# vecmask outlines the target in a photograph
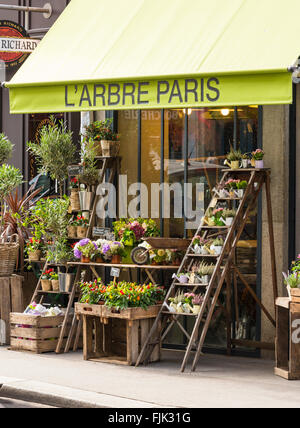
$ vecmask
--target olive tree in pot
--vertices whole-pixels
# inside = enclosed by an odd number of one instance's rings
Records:
[[[11,157],[14,145],[11,143],[7,136],[2,133],[0,133],[0,164],[2,164],[8,160]]]
[[[35,156],[40,167],[40,172],[48,174],[53,180],[57,180],[59,184],[60,196],[63,197],[63,190],[64,182],[68,177],[68,166],[72,164],[75,160],[76,146],[72,140],[73,133],[67,129],[65,122],[61,120],[59,123],[55,123],[55,118],[51,115],[51,124],[46,125],[41,129],[39,137],[40,137],[40,143],[27,142],[28,150]]]

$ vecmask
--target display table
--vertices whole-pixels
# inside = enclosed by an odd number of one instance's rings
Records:
[[[139,354],[146,339],[160,310],[161,306],[150,306],[147,311],[142,308],[131,308],[118,312],[101,305],[93,305],[76,303],[75,306],[75,312],[83,321],[83,352],[84,360],[88,360],[102,362],[127,365],[135,365]],[[156,345],[151,361],[160,361],[160,341]]]

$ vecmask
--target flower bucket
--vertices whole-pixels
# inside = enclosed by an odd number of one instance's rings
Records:
[[[120,147],[120,143],[116,141],[102,140],[101,141],[102,153],[103,157],[115,157],[118,155]]]
[[[52,291],[51,281],[49,280],[41,280],[41,282],[42,290],[47,292],[48,291]]]
[[[84,191],[80,191],[79,194],[80,206],[80,210],[85,211],[89,211],[91,208],[92,201],[93,197],[93,193],[92,192]]]
[[[73,288],[74,284],[75,276],[75,274],[66,273],[65,276],[65,291],[67,292],[71,292]]]
[[[79,192],[80,191],[72,189],[71,192],[70,198],[71,210],[74,211],[79,211],[80,209]]]
[[[87,229],[86,227],[78,226],[77,227],[77,237],[81,239],[86,238],[87,233]]]
[[[59,280],[52,280],[51,283],[51,287],[53,291],[59,291]]]
[[[29,261],[39,261],[41,257],[41,250],[34,250],[36,251],[32,251],[28,252],[28,257]]]
[[[77,227],[75,226],[69,226],[68,229],[68,237],[71,238],[77,238]]]

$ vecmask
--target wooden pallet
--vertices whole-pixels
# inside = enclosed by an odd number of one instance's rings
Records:
[[[82,318],[83,322],[83,349],[84,359],[99,362],[126,365],[135,365],[139,354],[148,335],[153,326],[154,321],[161,307],[157,306],[150,307],[147,311],[140,308],[132,308],[115,313],[103,306],[98,305],[76,304],[75,307],[76,314]],[[151,362],[160,361],[160,342],[157,342],[151,358]]]

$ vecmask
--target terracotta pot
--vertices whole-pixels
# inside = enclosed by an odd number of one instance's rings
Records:
[[[41,257],[41,250],[36,250],[34,251],[28,252],[28,257],[30,261],[39,261]]]
[[[82,256],[81,259],[81,263],[90,263],[90,258],[88,257]]]
[[[71,210],[74,211],[79,211],[80,209],[79,192],[79,190],[77,189],[72,189],[71,192],[70,198]]]
[[[96,259],[96,263],[102,264],[104,262],[102,257],[97,257]]]
[[[59,286],[59,280],[51,280],[51,286],[53,291],[59,291],[60,287]]]
[[[51,280],[41,280],[42,290],[45,291],[52,291]]]
[[[68,237],[71,238],[77,238],[77,227],[75,226],[69,226],[68,229]]]
[[[81,239],[86,238],[87,233],[87,229],[86,227],[78,226],[77,227],[77,237]]]
[[[121,264],[121,256],[119,255],[113,255],[112,258],[111,263],[114,264]]]

